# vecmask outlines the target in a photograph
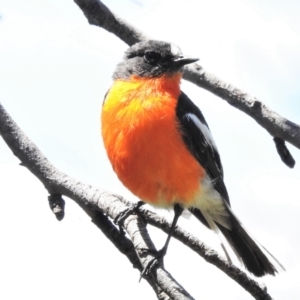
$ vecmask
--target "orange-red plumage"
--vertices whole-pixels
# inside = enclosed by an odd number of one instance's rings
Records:
[[[134,76],[130,78],[130,81],[116,80],[106,97],[102,112],[102,134],[107,152],[115,172],[126,187],[143,200],[159,206],[169,206],[175,203],[181,203],[187,206],[193,199],[195,193],[199,191],[199,184],[204,174],[204,170],[192,155],[183,142],[175,112],[177,101],[180,93],[179,84],[181,77],[181,73],[177,73],[172,76],[164,76],[157,78],[142,78]]]

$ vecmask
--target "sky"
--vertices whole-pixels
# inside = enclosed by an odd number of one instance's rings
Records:
[[[102,29],[89,25],[80,9],[71,0],[14,0],[2,0],[0,7],[0,101],[19,125],[56,167],[79,180],[122,195],[129,199],[137,200],[118,180],[109,163],[101,141],[99,119],[103,97],[112,82],[111,75],[127,47],[120,39]],[[90,221],[76,204],[66,198],[66,217],[58,223],[48,207],[46,190],[28,170],[21,166],[2,140],[0,144],[0,197],[1,201],[0,222],[0,275],[1,281],[0,298],[8,300],[23,298],[38,299],[139,299],[155,299],[155,295],[145,281],[138,283],[139,274]],[[108,7],[152,38],[170,41],[180,46],[187,55],[197,56],[205,69],[263,101],[269,107],[295,123],[300,123],[300,86],[298,82],[300,74],[300,44],[299,1],[241,0],[185,0],[113,0],[104,2]],[[258,281],[268,286],[269,293],[276,299],[299,299],[300,289],[299,277],[300,265],[300,223],[299,214],[300,154],[298,149],[288,146],[296,161],[295,169],[289,169],[279,160],[271,136],[253,120],[224,101],[184,80],[181,87],[201,109],[208,122],[221,155],[228,189],[233,210],[251,234],[262,244],[287,268],[276,277],[264,277]],[[250,295],[220,271],[172,239],[164,265],[195,299],[253,299]],[[192,218],[181,218],[178,224],[221,253],[217,237]],[[157,249],[163,245],[166,235],[148,226]],[[156,210],[171,220],[172,212]]]

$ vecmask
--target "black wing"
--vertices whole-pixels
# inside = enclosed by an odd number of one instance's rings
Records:
[[[211,180],[215,188],[220,194],[223,199],[230,205],[229,198],[223,179],[223,170],[219,154],[216,146],[204,117],[198,107],[182,92],[181,92],[176,109],[176,113],[182,132],[184,141],[188,148],[199,162],[203,166]]]

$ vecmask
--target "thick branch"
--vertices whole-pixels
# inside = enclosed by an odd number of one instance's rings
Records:
[[[119,196],[98,189],[78,181],[72,178],[56,169],[40,151],[25,135],[0,104],[0,133],[7,144],[13,152],[21,161],[44,185],[50,194],[60,195],[64,195],[74,200],[92,219],[95,223],[123,254],[125,254],[134,266],[141,270],[145,267],[148,261],[153,257],[149,254],[145,255],[141,249],[146,248],[155,249],[146,229],[146,224],[140,216],[130,216],[124,223],[125,228],[131,239],[131,241],[122,235],[110,221],[106,216],[115,219],[118,215],[126,210],[130,206],[129,202]],[[248,278],[247,275],[234,266],[228,264],[213,251],[196,238],[178,228],[174,235],[179,240],[195,251],[206,260],[222,270],[241,285],[256,299],[271,299],[267,292],[260,288],[256,282]],[[193,299],[175,280],[175,279],[160,266],[156,270],[156,277],[147,276],[146,278],[158,295],[159,299],[167,299],[168,296],[172,299]],[[166,232],[170,229],[170,224],[160,217],[142,207],[140,211],[148,222],[162,229]]]
[[[300,150],[300,126],[288,120],[271,110],[256,98],[251,96],[244,92],[225,82],[206,71],[200,66],[196,64],[185,68],[183,78],[209,91],[225,100],[231,105],[247,114],[255,120],[259,124],[269,132],[272,137],[289,142]],[[90,23],[91,24],[99,26],[114,34],[129,45],[147,39],[143,33],[117,16],[112,12],[99,0],[73,0],[82,10]],[[283,143],[284,147],[279,150],[279,154],[283,162],[290,167],[294,167],[293,159],[287,148]]]
[[[93,222],[105,235],[116,247],[119,251],[127,257],[135,269],[136,267],[142,273],[143,267],[139,260],[138,256],[136,254],[133,243],[122,233],[116,228],[107,216],[102,213],[98,211],[96,213],[93,209],[93,213],[92,220]],[[145,279],[152,286],[159,300],[169,300],[170,298],[156,282],[152,277],[146,276]]]
[[[26,166],[44,185],[51,195],[64,195],[75,201],[92,219],[92,220],[119,250],[122,253],[127,256],[131,263],[141,271],[144,269],[145,258],[137,256],[136,250],[139,246],[123,236],[103,214],[104,213],[108,216],[113,219],[128,207],[112,195],[99,190],[89,185],[80,182],[57,170],[22,131],[0,104],[0,134],[14,154],[21,160],[23,166]],[[159,299],[193,299],[191,296],[187,297],[188,293],[166,272],[160,266],[158,269],[159,281],[155,278],[148,276],[145,278],[155,291]],[[140,240],[144,239],[143,234],[148,234],[145,226],[135,235],[141,235]],[[169,286],[163,284],[168,281],[173,288],[171,292],[176,291],[175,295],[169,291]],[[152,257],[146,257],[147,261]]]

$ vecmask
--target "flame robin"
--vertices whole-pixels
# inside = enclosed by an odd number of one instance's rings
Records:
[[[102,112],[102,135],[108,156],[114,170],[121,181],[131,192],[144,201],[154,206],[166,208],[174,208],[175,214],[171,229],[165,245],[158,253],[157,257],[162,258],[167,250],[171,235],[175,228],[177,221],[183,210],[187,209],[208,228],[223,234],[239,259],[240,259],[248,271],[259,277],[268,274],[275,275],[277,270],[262,251],[258,244],[251,238],[232,211],[228,195],[223,178],[223,170],[218,150],[206,121],[199,108],[180,89],[183,67],[198,60],[183,56],[180,49],[176,46],[166,42],[150,40],[135,44],[126,51],[123,61],[118,64],[113,76],[114,82],[105,97]]]

